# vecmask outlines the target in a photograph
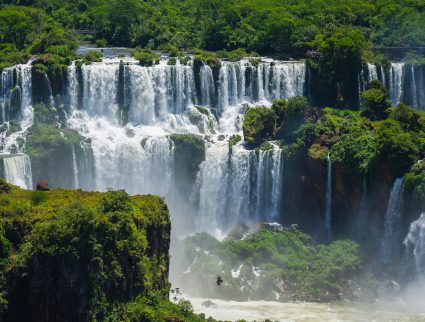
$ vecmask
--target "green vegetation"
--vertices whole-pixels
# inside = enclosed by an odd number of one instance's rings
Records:
[[[36,104],[34,107],[34,124],[28,131],[25,147],[28,154],[31,158],[32,162],[38,162],[41,164],[45,164],[52,154],[56,153],[60,155],[71,149],[73,145],[78,147],[83,139],[76,131],[68,128],[60,129],[60,119],[56,109],[53,107],[47,106],[43,104]],[[36,167],[40,169],[44,167]]]
[[[340,108],[353,108],[357,102],[357,93],[352,89],[357,87],[357,77],[361,64],[361,59],[363,51],[367,45],[362,31],[351,27],[336,28],[336,27],[323,34],[317,34],[315,38],[311,43],[318,53],[318,57],[314,57],[309,60],[313,75],[315,75],[317,82],[314,90],[317,98],[321,105],[335,105]]]
[[[64,27],[55,19],[49,16],[41,9],[29,7],[15,6],[4,6],[0,8],[0,71],[5,67],[18,63],[23,63],[32,55],[44,54],[41,59],[40,63],[46,64],[51,71],[62,68],[62,66],[70,64],[71,59],[69,58],[74,56],[77,43],[74,36],[65,31]]]
[[[170,239],[170,221],[167,207],[161,198],[154,196],[129,196],[123,191],[111,191],[104,193],[63,190],[37,191],[26,191],[2,182],[0,197],[0,315],[4,321],[31,320],[36,316],[40,320],[49,320],[52,314],[62,321],[161,321],[165,319],[176,321],[204,321],[204,316],[194,315],[188,302],[177,297],[174,304],[168,300],[169,286],[167,278],[169,256],[168,251]],[[65,306],[59,303],[70,304]]]
[[[139,64],[142,66],[148,67],[153,65],[154,63],[158,63],[159,61],[159,56],[151,50],[149,49],[145,49],[145,50],[138,48],[136,48],[132,53],[133,57],[137,60],[139,60]]]
[[[415,164],[405,176],[405,185],[404,183],[405,194],[411,198],[420,208],[425,202],[425,165],[423,160],[421,160],[416,164]]]
[[[89,50],[85,55],[83,58],[83,62],[86,64],[90,64],[93,62],[100,62],[102,61],[103,53],[97,50]]]
[[[187,280],[187,286],[192,283],[196,285],[197,281],[214,280],[215,274],[220,274],[225,282],[221,288],[212,290],[208,289],[196,290],[202,296],[216,296],[227,299],[275,299],[278,293],[281,300],[286,300],[326,301],[339,298],[341,294],[346,293],[348,284],[351,278],[360,271],[361,265],[358,253],[358,246],[355,242],[347,240],[339,240],[327,245],[314,244],[311,237],[295,229],[274,228],[266,226],[242,239],[238,238],[228,238],[221,242],[205,233],[186,238],[183,242],[184,253],[180,255],[179,259],[191,264],[190,272],[184,275]],[[239,275],[234,273],[239,270]],[[232,270],[235,277],[231,275]]]
[[[422,120],[425,116],[422,112],[416,111],[404,104],[382,111],[380,102],[387,100],[383,99],[380,91],[376,94],[379,98],[378,109],[370,109],[373,119],[380,119],[386,115],[386,119],[374,121],[360,116],[358,112],[343,112],[326,108],[326,113],[317,125],[319,127],[317,136],[325,139],[320,145],[330,146],[331,157],[335,162],[339,162],[360,173],[366,173],[370,168],[385,165],[391,168],[396,176],[404,174],[417,160],[423,158],[423,150],[425,135],[425,126],[414,120]],[[365,114],[363,109],[361,115]]]
[[[170,138],[174,144],[174,152],[175,162],[181,166],[184,166],[189,174],[196,175],[198,168],[200,164],[205,158],[205,144],[202,138],[196,135],[190,134],[172,134]],[[178,167],[178,172],[183,170],[182,168]]]
[[[81,39],[94,41],[99,48],[108,44],[118,46],[139,47],[145,50],[161,50],[176,58],[182,50],[202,50],[218,51],[218,55],[233,61],[243,56],[261,54],[273,54],[283,58],[297,56],[304,56],[309,49],[319,54],[311,62],[313,67],[318,61],[324,67],[316,71],[322,75],[323,102],[336,94],[344,108],[353,100],[347,89],[352,85],[351,71],[358,69],[362,57],[378,63],[386,59],[371,52],[371,45],[408,47],[417,46],[425,42],[425,11],[421,0],[412,0],[402,4],[393,0],[338,2],[301,0],[285,2],[268,0],[199,1],[195,0],[171,1],[108,0],[88,1],[51,0],[47,1],[5,0],[0,10],[0,68],[27,59],[30,54],[51,54],[55,65],[67,64],[66,58],[74,56],[75,42],[71,30],[94,30],[94,35],[84,35]],[[142,55],[141,63],[152,61],[147,53]]]
[[[320,112],[309,106],[306,98],[294,97],[287,100],[275,100],[271,108],[251,108],[246,113],[243,126],[244,136],[247,143],[259,146],[269,140],[280,140],[287,158],[297,152],[308,154],[309,158],[325,160],[329,152],[333,162],[343,165],[359,174],[365,174],[371,169],[384,166],[389,168],[394,177],[403,175],[419,160],[425,158],[425,113],[415,110],[404,104],[400,104],[392,109],[385,86],[380,81],[373,81],[369,87],[362,93],[363,101],[361,111],[326,108]]]
[[[391,103],[388,98],[388,92],[383,83],[377,80],[373,80],[369,85],[366,91],[362,92],[361,96],[362,98],[362,103],[361,107],[362,115],[372,120],[379,120],[383,119],[387,117],[387,109],[391,107]]]
[[[272,109],[264,108],[251,108],[246,112],[243,124],[243,130],[245,142],[249,144],[259,145],[266,140],[272,139],[273,137],[276,119],[275,113]]]
[[[32,172],[34,180],[49,180],[54,186],[73,181],[70,174],[63,173],[63,169],[72,169],[73,152],[77,156],[84,153],[81,142],[86,143],[84,138],[76,131],[63,126],[63,116],[53,107],[42,104],[37,104],[33,107],[34,113],[34,123],[28,130],[24,144],[26,153],[30,156],[33,171]],[[50,177],[55,177],[54,172],[63,174],[61,178],[68,181],[53,182]],[[84,144],[89,148],[90,144]]]
[[[229,147],[230,149],[235,145],[242,140],[241,136],[239,134],[236,134],[232,135],[229,139]]]
[[[308,100],[304,97],[297,96],[287,99],[289,100],[275,100],[273,103],[271,108],[251,108],[246,112],[243,124],[244,139],[248,144],[259,145],[267,140],[280,139],[284,139],[288,142],[292,142],[294,139],[294,133],[304,121],[305,115],[309,108]]]
[[[422,1],[411,1],[400,3],[393,0],[381,0],[374,2],[363,0],[348,3],[344,2],[310,1],[284,2],[265,0],[198,1],[188,0],[175,2],[167,1],[141,1],[133,0],[117,1],[76,2],[67,0],[34,1],[6,0],[5,3],[25,5],[34,5],[46,11],[52,19],[59,21],[67,28],[96,30],[96,38],[113,45],[154,48],[203,48],[209,50],[226,50],[230,51],[240,48],[261,53],[274,52],[282,54],[293,54],[300,50],[311,48],[311,42],[319,38],[325,38],[332,33],[342,32],[348,27],[349,32],[357,32],[368,36],[367,40],[381,46],[413,46],[424,43],[425,14]]]

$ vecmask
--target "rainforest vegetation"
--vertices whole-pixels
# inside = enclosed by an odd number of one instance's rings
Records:
[[[169,260],[168,249],[170,238],[170,221],[167,206],[158,196],[130,196],[123,191],[110,191],[106,193],[91,193],[75,190],[27,191],[0,181],[0,316],[3,321],[44,321],[48,320],[75,321],[163,321],[203,321],[206,317],[193,315],[190,303],[182,299],[178,290],[172,290],[175,299],[169,300],[168,264]]]
[[[170,57],[167,65],[186,64],[192,56],[194,98],[180,112],[196,130],[172,132],[166,129],[167,147],[161,158],[172,158],[172,175],[165,180],[179,184],[172,196],[197,202],[200,165],[207,159],[209,145],[226,140],[226,165],[232,164],[232,157],[243,149],[257,157],[280,152],[273,162],[285,169],[276,191],[284,194],[274,210],[281,224],[261,224],[250,230],[241,223],[222,242],[203,232],[178,242],[177,262],[192,263],[180,272],[184,286],[196,285],[193,295],[243,300],[251,299],[317,301],[330,301],[350,297],[367,260],[382,246],[380,238],[391,187],[397,178],[403,178],[404,216],[400,222],[403,235],[425,206],[425,113],[402,103],[392,105],[387,87],[393,58],[384,50],[393,49],[408,68],[425,69],[425,2],[421,0],[357,0],[353,1],[331,0],[180,0],[0,0],[0,72],[6,67],[30,61],[31,124],[24,130],[20,119],[23,105],[17,70],[10,77],[14,85],[7,94],[7,120],[1,129],[6,138],[14,133],[22,132],[10,154],[26,154],[31,161],[33,187],[41,177],[53,186],[80,187],[79,179],[94,174],[93,165],[81,156],[92,155],[94,140],[68,123],[73,112],[85,113],[90,92],[83,80],[82,66],[102,61],[102,48],[116,46],[129,47],[136,64],[147,67],[158,64],[162,53]],[[0,179],[0,321],[133,321],[204,321],[206,316],[194,314],[190,303],[182,298],[179,289],[171,289],[168,279],[171,219],[164,200],[156,196],[130,196],[123,190],[111,190],[106,193],[59,189],[44,191],[22,190]],[[241,84],[259,85],[252,72],[257,71],[261,78],[265,61],[271,69],[276,63],[259,56],[305,62],[302,90],[287,99],[270,99],[270,108],[264,106],[258,90],[251,90],[253,106],[243,103],[237,117],[242,127],[231,133],[219,129],[218,123],[225,114],[220,108],[220,72],[227,63],[248,56]],[[124,81],[125,60],[120,62],[111,84],[116,84],[117,92],[107,103],[116,104],[119,130],[125,129],[125,140],[134,138],[138,148],[150,145],[148,135],[139,140],[135,129],[146,125],[129,123],[129,83]],[[332,238],[322,237],[324,201],[328,196],[328,178],[333,199],[330,203]],[[208,103],[201,100],[201,69],[206,64],[211,70]],[[70,70],[74,71],[78,89],[72,112],[68,95]],[[226,280],[221,288],[199,288],[201,281],[213,281],[218,271]],[[368,63],[381,70],[381,76],[362,81]],[[203,186],[226,185],[238,169],[228,166],[226,180],[207,182]],[[358,222],[366,198],[369,198],[367,222]],[[99,48],[77,55],[81,44]],[[159,159],[152,158],[153,168],[167,171]],[[236,186],[224,191],[222,196],[241,193]],[[101,161],[112,159],[120,153],[113,152],[100,156]],[[259,177],[246,184],[261,186]],[[250,209],[237,218],[250,219]],[[185,216],[192,208],[179,205]],[[123,155],[114,161],[125,164]],[[152,107],[158,100],[152,94]],[[279,173],[267,170],[275,178]],[[84,128],[84,119],[77,119]]]
[[[206,233],[201,233],[187,238],[181,243],[177,261],[184,263],[191,263],[190,268],[183,273],[181,283],[186,285],[186,289],[194,295],[204,297],[217,297],[232,300],[289,300],[326,301],[338,299],[342,296],[348,296],[351,290],[348,286],[361,270],[362,265],[359,257],[358,246],[354,241],[346,240],[339,240],[327,245],[315,244],[309,235],[303,233],[295,227],[289,228],[271,224],[260,226],[250,232],[243,225],[237,226],[232,230],[227,238],[221,242]],[[204,280],[213,278],[218,271],[225,280],[223,288],[197,288],[196,286]]]
[[[53,56],[51,64],[67,63],[65,58],[73,55],[77,39],[91,40],[100,46],[108,45],[157,49],[176,54],[180,50],[197,50],[222,51],[221,56],[226,56],[225,50],[272,55],[282,57],[304,56],[308,50],[337,54],[333,59],[342,60],[355,58],[372,47],[415,47],[425,42],[425,4],[420,0],[408,0],[401,2],[390,0],[368,1],[364,0],[344,1],[305,0],[301,1],[245,0],[215,1],[193,0],[176,1],[104,0],[71,1],[63,0],[3,0],[0,11],[1,66],[25,59],[29,54],[45,54]],[[89,30],[89,34],[81,35],[75,30]]]

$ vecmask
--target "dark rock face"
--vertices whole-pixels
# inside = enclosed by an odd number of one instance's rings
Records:
[[[0,317],[0,321],[12,322],[29,321],[41,322],[60,321],[104,321],[115,308],[123,309],[124,304],[135,300],[139,296],[146,296],[151,292],[158,292],[167,300],[169,288],[168,278],[170,234],[170,223],[167,205],[157,196],[113,197],[114,192],[102,193],[90,193],[79,191],[52,190],[44,192],[47,199],[29,209],[21,209],[26,213],[4,224],[7,237],[13,244],[18,257],[22,258],[22,263],[18,265],[13,264],[5,279],[8,308]],[[112,201],[116,209],[101,208],[107,198]],[[33,191],[18,192],[25,198],[33,196]],[[17,188],[13,188],[6,198],[13,198]],[[20,252],[23,241],[28,248],[28,252]],[[19,229],[24,230],[19,238],[11,238],[19,233]],[[0,215],[0,225],[4,219]],[[33,215],[39,217],[35,221]]]
[[[37,182],[36,190],[42,191],[46,191],[50,190],[48,181],[46,180],[42,180]]]
[[[286,224],[299,224],[301,229],[312,233],[313,234],[320,230],[323,225],[325,199],[324,201],[326,182],[326,161],[318,159],[310,159],[305,151],[300,151],[285,161],[285,168],[283,182],[283,222]]]
[[[339,237],[350,238],[378,247],[390,193],[393,183],[397,176],[391,168],[384,164],[371,168],[366,175],[360,173],[346,165],[335,163],[332,166],[332,230],[335,238]],[[319,158],[312,158],[304,151],[299,151],[294,155],[290,156],[285,162],[285,168],[283,186],[283,204],[282,219],[285,224],[298,224],[302,229],[319,238],[323,237],[325,210],[326,180],[327,180],[326,161]]]

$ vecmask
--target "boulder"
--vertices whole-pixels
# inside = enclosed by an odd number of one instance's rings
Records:
[[[42,191],[46,191],[50,190],[49,185],[47,180],[42,180],[38,182],[37,183],[36,190]]]

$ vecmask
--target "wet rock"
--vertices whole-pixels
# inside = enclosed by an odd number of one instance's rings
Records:
[[[42,191],[46,191],[50,190],[49,185],[47,180],[42,180],[38,182],[37,183],[36,190]]]
[[[5,182],[0,182],[0,193],[7,192],[11,189],[9,185]]]
[[[210,300],[206,300],[201,303],[201,304],[206,307],[217,306],[217,304],[216,304]]]
[[[240,223],[233,227],[233,228],[230,232],[226,238],[226,239],[233,240],[240,240],[244,238],[249,232],[249,227],[244,223]]]
[[[276,222],[271,223],[265,222],[264,224],[263,222],[263,227],[268,230],[274,232],[288,231],[290,230],[289,228],[282,225]]]

